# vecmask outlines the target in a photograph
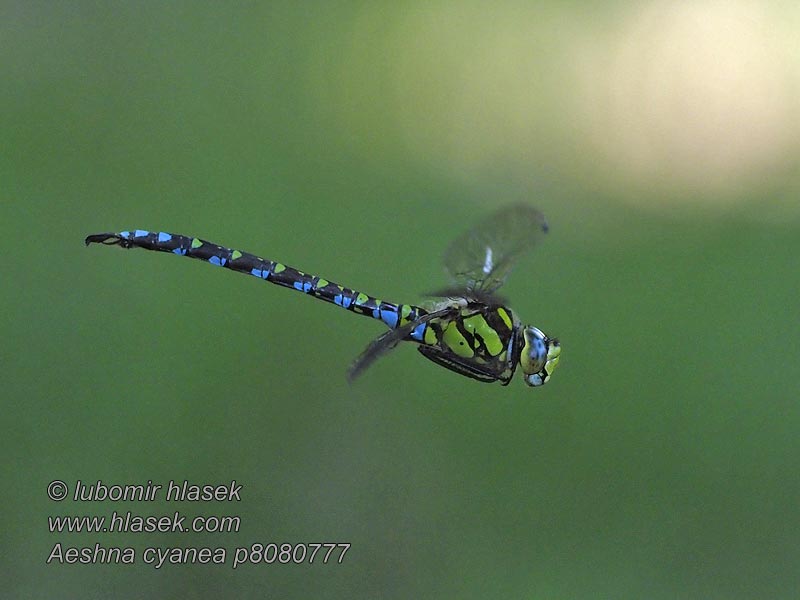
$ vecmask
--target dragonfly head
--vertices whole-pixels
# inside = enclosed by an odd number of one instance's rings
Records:
[[[523,329],[524,343],[519,360],[527,385],[537,387],[547,383],[558,364],[561,351],[559,341],[554,338],[550,338],[537,328],[532,326],[527,326]]]

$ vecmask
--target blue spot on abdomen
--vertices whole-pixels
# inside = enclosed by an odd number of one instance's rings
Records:
[[[397,312],[392,310],[380,310],[380,316],[381,320],[385,323],[392,329],[396,328],[398,317]]]
[[[292,284],[294,288],[305,293],[308,293],[312,286],[312,283],[307,281],[307,282],[296,281]]]
[[[421,323],[414,329],[410,335],[411,338],[419,341],[423,341],[425,331],[428,323]]]
[[[334,303],[345,308],[346,309],[350,307],[352,303],[352,298],[343,294],[339,294],[334,297]]]
[[[166,242],[172,239],[172,235],[168,233],[164,232],[159,232],[158,235],[158,241],[161,242]]]

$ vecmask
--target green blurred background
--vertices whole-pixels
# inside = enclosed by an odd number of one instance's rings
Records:
[[[800,160],[800,10],[789,2],[615,2],[588,11],[581,3],[477,3],[444,1],[402,3],[6,3],[0,19],[2,152],[0,156],[5,311],[2,358],[4,525],[0,534],[3,586],[13,598],[796,598],[800,596],[800,441],[798,287]],[[174,231],[249,250],[390,300],[412,302],[444,283],[440,257],[449,240],[497,206],[522,199],[544,210],[552,233],[503,288],[517,314],[563,340],[562,364],[549,386],[484,386],[438,368],[403,346],[349,388],[344,377],[349,362],[381,329],[378,324],[272,286],[168,255],[82,246],[86,233],[134,228]],[[211,547],[313,541],[351,542],[344,564],[255,566],[165,565],[44,565],[52,546]],[[243,483],[241,504],[51,503],[44,490],[53,481]],[[47,515],[108,515],[114,509],[145,514],[240,514],[241,531],[227,534],[50,534]]]

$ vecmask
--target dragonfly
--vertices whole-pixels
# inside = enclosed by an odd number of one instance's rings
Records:
[[[481,382],[508,384],[519,367],[528,386],[539,387],[548,382],[560,359],[560,343],[535,326],[522,324],[516,315],[496,292],[504,283],[518,259],[534,248],[549,229],[542,212],[528,205],[519,204],[501,208],[452,241],[444,255],[444,267],[450,279],[449,287],[429,296],[429,301],[422,306],[388,302],[275,261],[192,237],[159,231],[135,230],[88,235],[84,244],[116,245],[126,249],[139,248],[190,257],[285,287],[333,304],[351,312],[381,321],[389,330],[372,341],[350,366],[346,376],[351,383],[379,358],[392,350],[401,342],[415,343],[419,352],[427,359],[454,372]]]

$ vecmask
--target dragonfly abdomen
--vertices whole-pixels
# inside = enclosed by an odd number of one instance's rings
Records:
[[[95,234],[86,237],[85,244],[100,243],[106,245],[118,245],[124,248],[137,247],[155,251],[165,252],[202,260],[211,264],[256,277],[286,288],[293,289],[353,312],[380,320],[393,330],[408,323],[426,313],[422,309],[411,305],[390,303],[329,281],[321,277],[310,275],[279,262],[265,259],[252,254],[225,247],[197,238],[163,232],[153,232],[145,230],[135,230],[116,233]]]

